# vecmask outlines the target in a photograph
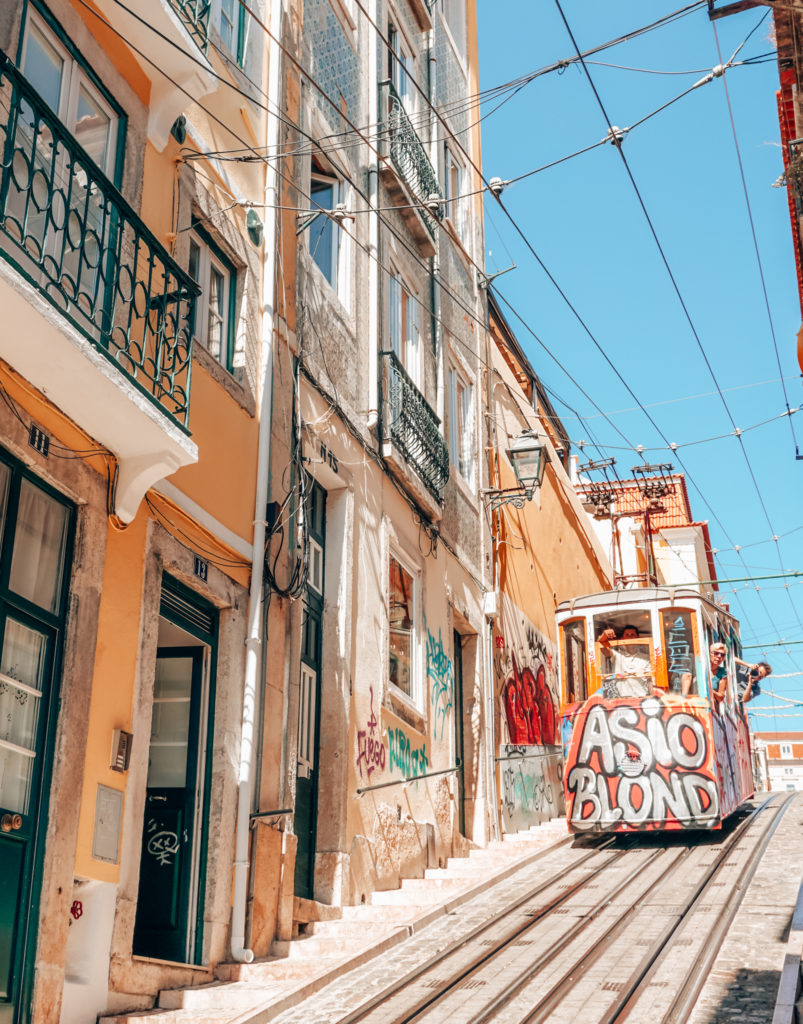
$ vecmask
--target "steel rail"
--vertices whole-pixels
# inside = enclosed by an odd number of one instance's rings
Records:
[[[652,966],[663,953],[682,924],[700,901],[747,830],[776,798],[770,797],[748,815],[735,829],[695,889],[684,910],[666,927],[631,976],[626,989],[608,1011],[595,1024],[609,1024],[620,1019],[626,1005],[630,1001]],[[580,960],[567,970],[542,999],[517,1024],[541,1024],[555,1009],[565,997],[568,989],[575,987],[579,978],[586,974],[611,948],[612,940],[623,931],[635,911],[641,909],[656,892],[655,887],[644,894],[618,917],[596,943],[593,949],[583,954]],[[663,887],[670,879],[675,869],[681,862],[681,858],[661,880],[657,888]],[[520,991],[532,976],[530,972],[524,972],[528,977],[522,976],[522,984],[517,986],[516,991]]]
[[[511,914],[557,883],[569,873],[580,869],[587,861],[608,849],[616,841],[613,836],[604,841],[561,872],[538,884],[523,896],[508,904],[455,941],[442,949],[433,957],[420,964],[352,1011],[333,1020],[331,1024],[356,1024],[388,1000],[432,970]],[[616,851],[589,874],[548,903],[523,924],[519,925],[491,948],[473,961],[467,971],[463,970],[449,982],[448,987],[404,1010],[403,1015],[396,1018],[385,1018],[382,1024],[404,1024],[463,981],[468,973],[472,973],[501,950],[520,938],[523,933],[585,886],[614,860],[620,859],[627,850]],[[556,848],[573,842],[578,837],[570,836],[544,851],[544,855],[553,852]]]
[[[735,917],[747,889],[760,863],[764,853],[778,825],[794,799],[792,793],[780,807],[771,826],[751,853],[747,863],[728,901],[722,910],[704,947],[663,1018],[661,1024],[679,1024],[688,1020],[707,979],[726,934]]]

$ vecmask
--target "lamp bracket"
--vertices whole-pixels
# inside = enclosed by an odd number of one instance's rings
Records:
[[[511,504],[518,509],[523,508],[526,502],[532,500],[536,488],[515,487],[503,489],[484,489],[482,493],[491,514],[504,505]]]

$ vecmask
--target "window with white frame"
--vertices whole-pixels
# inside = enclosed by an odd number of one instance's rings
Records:
[[[418,302],[399,272],[393,270],[389,277],[389,337],[391,349],[417,387],[421,388],[421,350]]]
[[[465,239],[467,219],[467,200],[465,196],[465,188],[466,178],[465,167],[448,143],[444,143],[444,194],[446,202],[446,212],[452,223],[459,238]]]
[[[312,222],[309,228],[309,250],[312,258],[334,290],[339,291],[339,270],[342,236],[341,229],[335,221],[324,213],[320,213]],[[310,211],[333,211],[343,200],[343,182],[334,175],[323,170],[313,160],[310,183]]]
[[[202,289],[195,303],[193,318],[193,335],[229,372],[233,370],[236,278],[236,271],[200,225],[196,224],[193,228],[190,239],[188,270],[190,275]]]
[[[57,115],[92,159],[110,178],[114,177],[118,117],[92,82],[87,70],[62,44],[56,35],[34,10],[30,9],[26,22],[22,68],[27,79]]]
[[[460,475],[469,485],[473,485],[475,461],[474,438],[474,387],[458,369],[451,368],[449,374],[449,411],[450,417],[449,440],[450,458]]]
[[[419,596],[419,581],[416,575],[405,567],[392,552],[389,557],[388,613],[389,625],[389,683],[413,700],[418,700],[418,680],[417,659],[418,637],[417,625]]]
[[[411,115],[415,112],[417,104],[416,90],[413,83],[414,69],[414,58],[410,48],[399,31],[393,23],[388,22],[388,76],[407,113]]]
[[[792,758],[792,743],[780,743],[780,756],[785,759]]]

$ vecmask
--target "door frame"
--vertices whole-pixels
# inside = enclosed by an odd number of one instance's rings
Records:
[[[202,698],[199,706],[198,727],[203,725],[204,735],[197,745],[197,757],[199,761],[203,750],[203,764],[196,766],[196,789],[195,812],[197,819],[193,831],[192,871],[196,880],[189,893],[187,945],[190,958],[179,962],[203,965],[204,915],[207,878],[207,865],[209,842],[209,823],[213,761],[219,618],[217,608],[206,599],[165,572],[162,576],[159,616],[202,642],[200,646],[191,649],[208,651],[209,663],[205,703]],[[193,903],[193,886],[195,890],[195,912],[190,921],[190,913]],[[198,783],[202,785],[201,799],[196,798]],[[142,815],[143,829],[146,809],[143,803]],[[201,686],[203,692],[204,682],[202,677]],[[178,647],[171,650],[187,650]]]
[[[37,747],[42,753],[32,778],[30,800],[37,803],[32,816],[30,841],[23,862],[23,877],[15,919],[11,965],[11,980],[16,989],[10,1001],[15,1024],[27,1024],[31,1020],[35,962],[47,838],[47,829],[61,694],[65,639],[69,612],[68,600],[71,580],[77,516],[75,505],[16,459],[4,448],[0,448],[0,461],[9,467],[10,475],[0,555],[0,586],[4,606],[0,615],[0,623],[4,623],[10,611],[22,620],[34,623],[51,638],[47,669],[43,674],[43,694],[37,731]],[[64,556],[57,614],[49,613],[26,599],[11,592],[8,586],[13,546],[9,543],[8,523],[13,522],[15,533],[18,521],[20,487],[25,479],[67,509]]]

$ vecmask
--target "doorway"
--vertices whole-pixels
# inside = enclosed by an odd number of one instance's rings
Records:
[[[298,743],[294,827],[297,838],[295,874],[295,894],[303,898],[312,899],[314,890],[314,864],[316,847],[320,734],[321,665],[325,545],[325,527],[326,491],[316,482],[309,479],[309,500],[305,511],[308,518],[309,546],[309,561],[308,576],[303,597],[301,658],[299,688]]]
[[[59,668],[69,580],[73,514],[71,506],[12,461],[0,455],[0,1024],[28,1024],[39,904],[38,878],[41,874],[60,679]]]
[[[214,674],[217,617],[215,609],[169,577],[164,577],[160,612],[140,868],[139,889],[133,943],[133,954],[180,963],[201,964],[203,952],[203,913],[214,706]]]

